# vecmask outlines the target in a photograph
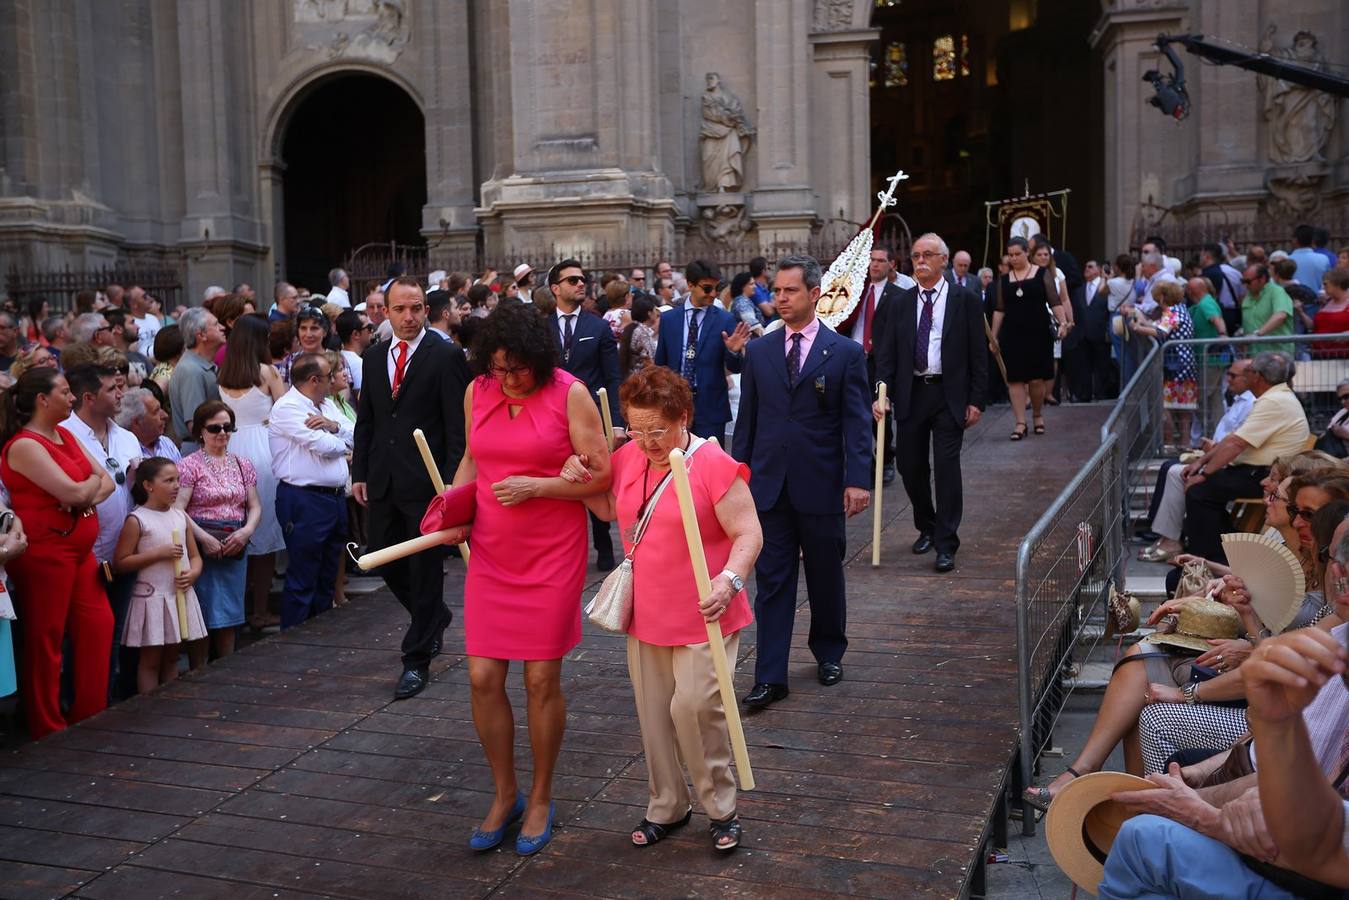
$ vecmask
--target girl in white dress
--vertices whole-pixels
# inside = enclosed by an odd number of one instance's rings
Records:
[[[127,516],[114,555],[114,566],[117,572],[138,572],[122,638],[123,646],[140,648],[136,688],[142,694],[176,678],[180,641],[195,642],[208,635],[193,584],[202,571],[202,561],[185,512],[174,507],[180,486],[177,465],[163,457],[154,457],[139,464],[130,493],[139,506]],[[186,623],[180,622],[176,596],[178,589],[185,593]],[[181,572],[176,572],[177,561],[182,560]]]
[[[279,619],[269,613],[268,600],[275,568],[275,554],[286,546],[275,513],[276,480],[273,474],[267,435],[267,425],[273,403],[287,392],[287,387],[272,364],[268,341],[270,330],[266,319],[259,315],[245,315],[236,320],[227,342],[225,358],[217,377],[221,400],[234,411],[236,428],[229,450],[253,463],[257,479],[256,486],[262,509],[261,519],[248,544],[248,582],[249,586],[248,621],[254,631],[279,624]]]

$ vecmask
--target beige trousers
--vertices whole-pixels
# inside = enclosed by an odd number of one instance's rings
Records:
[[[627,655],[649,775],[650,798],[646,818],[661,825],[681,820],[692,803],[681,763],[685,764],[704,812],[712,819],[725,819],[736,812],[736,785],[730,768],[732,759],[729,734],[709,644],[670,647],[648,644],[628,636]],[[738,653],[739,633],[724,638],[726,654],[733,665]]]

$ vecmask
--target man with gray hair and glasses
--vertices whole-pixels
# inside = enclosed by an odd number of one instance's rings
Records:
[[[197,307],[184,312],[178,323],[186,347],[173,371],[167,390],[174,433],[179,440],[182,453],[186,455],[200,448],[192,437],[191,424],[196,408],[208,400],[219,400],[214,358],[225,339],[223,330],[215,316],[205,309]]]
[[[1211,561],[1226,563],[1226,557],[1221,544],[1221,534],[1229,530],[1227,506],[1233,500],[1260,496],[1260,482],[1276,458],[1292,458],[1306,448],[1310,431],[1303,407],[1290,386],[1295,370],[1293,360],[1284,353],[1264,352],[1256,355],[1246,370],[1247,386],[1256,399],[1244,422],[1184,470],[1186,521],[1190,553]]]

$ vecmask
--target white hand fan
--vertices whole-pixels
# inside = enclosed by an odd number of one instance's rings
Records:
[[[1294,619],[1303,602],[1306,587],[1303,569],[1297,557],[1282,543],[1263,535],[1244,533],[1222,534],[1222,543],[1232,572],[1244,581],[1252,596],[1252,607],[1270,631],[1277,634],[1287,627]]]

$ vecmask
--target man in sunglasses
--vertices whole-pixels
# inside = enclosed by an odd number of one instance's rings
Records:
[[[744,362],[744,349],[750,335],[749,327],[728,311],[714,306],[721,274],[715,263],[695,258],[684,270],[693,290],[687,303],[661,315],[657,348],[653,361],[683,375],[693,391],[694,414],[690,429],[695,435],[707,439],[716,438],[724,447],[726,425],[732,419],[725,372],[740,373]]]
[[[586,385],[598,406],[598,388],[606,388],[613,422],[616,427],[623,425],[618,400],[620,379],[616,340],[608,324],[602,318],[582,309],[588,282],[580,262],[573,259],[563,259],[548,271],[547,282],[556,303],[553,319],[561,367],[578,378]],[[592,515],[592,534],[597,555],[597,566],[601,572],[614,568],[613,546],[608,524]]]
[[[102,460],[115,484],[113,492],[97,506],[99,530],[93,551],[106,583],[109,602],[114,616],[114,642],[111,650],[110,683],[113,700],[135,694],[136,672],[136,653],[119,653],[120,639],[136,578],[136,572],[121,573],[113,577],[111,562],[122,527],[131,508],[129,468],[133,460],[143,456],[136,435],[116,424],[114,420],[120,410],[123,391],[116,369],[94,364],[82,364],[71,369],[66,374],[74,401],[74,411],[62,425],[86,448],[94,459]]]

